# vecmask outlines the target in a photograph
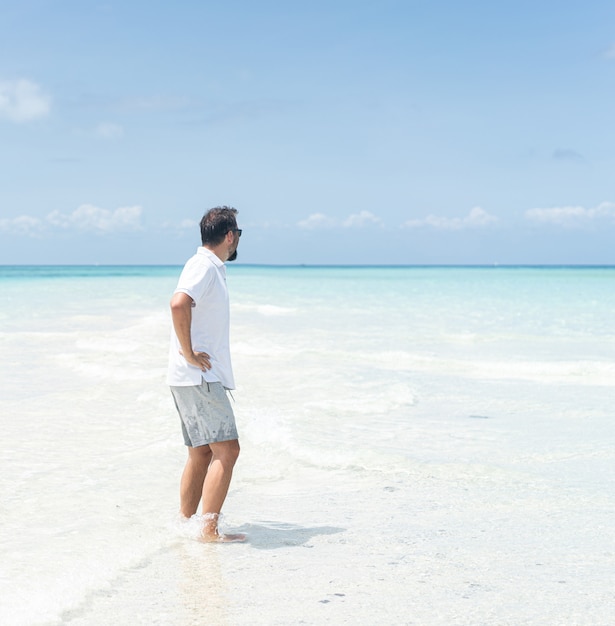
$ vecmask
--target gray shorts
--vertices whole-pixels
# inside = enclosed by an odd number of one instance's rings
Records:
[[[181,419],[184,442],[187,446],[196,447],[218,442],[238,439],[238,435],[233,411],[225,390],[220,382],[208,383],[203,381],[201,385],[193,386],[170,386],[178,413]]]

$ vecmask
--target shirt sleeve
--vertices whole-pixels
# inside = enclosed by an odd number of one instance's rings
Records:
[[[212,284],[215,272],[215,268],[209,263],[203,262],[198,258],[192,258],[185,266],[180,276],[175,293],[182,292],[190,296],[196,304],[203,298]]]

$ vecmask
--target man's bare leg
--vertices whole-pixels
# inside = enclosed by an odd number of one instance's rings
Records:
[[[202,508],[204,521],[203,534],[203,539],[207,541],[241,541],[245,539],[245,535],[221,535],[218,530],[218,523],[219,515],[228,492],[232,476],[234,466],[239,454],[240,448],[237,440],[211,443],[212,459],[205,477],[202,494]]]
[[[204,483],[212,457],[212,452],[209,445],[194,447],[188,447],[188,458],[181,478],[180,487],[180,512],[184,517],[189,518],[197,512],[198,506],[202,496]]]

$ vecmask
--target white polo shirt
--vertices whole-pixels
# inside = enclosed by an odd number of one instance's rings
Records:
[[[172,326],[167,381],[170,386],[185,386],[200,385],[203,379],[207,382],[220,382],[225,388],[235,389],[230,353],[230,314],[225,265],[215,254],[205,247],[199,247],[195,255],[188,260],[181,273],[175,293],[182,292],[191,297],[193,301],[191,331],[192,344],[195,351],[206,352],[210,357],[211,369],[205,372],[189,364],[180,353],[180,343]]]

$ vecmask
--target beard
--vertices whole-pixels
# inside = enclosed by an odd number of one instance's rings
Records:
[[[237,253],[237,249],[235,249],[235,251],[231,254],[227,260],[228,261],[235,261],[238,255]]]

